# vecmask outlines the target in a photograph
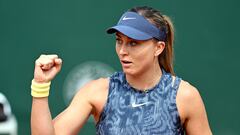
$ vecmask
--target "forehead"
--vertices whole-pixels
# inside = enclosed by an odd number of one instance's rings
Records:
[[[120,32],[116,32],[116,36],[118,37],[131,39],[131,38],[127,36]]]
[[[128,40],[132,40],[142,42],[145,40],[136,40],[129,37],[120,32],[116,32],[116,37],[123,38]]]
[[[116,32],[116,37],[123,39],[125,39],[129,41],[134,41],[139,43],[148,42],[154,42],[154,40],[153,39],[145,40],[136,40],[129,37],[120,32]]]

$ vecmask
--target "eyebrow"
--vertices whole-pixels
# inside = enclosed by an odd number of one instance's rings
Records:
[[[116,32],[116,36],[120,38],[122,37],[117,33]]]
[[[127,37],[129,40],[137,42],[142,42],[138,40],[137,40]],[[116,33],[116,37],[118,38],[122,38],[120,34]]]

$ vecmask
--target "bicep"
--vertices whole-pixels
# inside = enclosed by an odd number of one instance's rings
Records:
[[[197,89],[188,83],[184,81],[181,81],[179,89],[177,95],[177,105],[181,120],[184,127],[187,135],[211,135],[211,131],[209,126],[206,111],[202,99]]]
[[[77,134],[83,125],[87,120],[89,116],[91,113],[93,107],[92,106],[90,103],[89,99],[89,95],[87,91],[87,89],[90,87],[86,86],[85,86],[75,95],[70,105],[61,113],[53,120],[55,131],[56,134]]]
[[[206,112],[203,101],[197,89],[193,87],[192,86],[190,94],[187,100],[188,102],[188,106],[186,110],[187,110],[187,118],[184,124],[186,131],[187,135],[211,135],[211,131],[208,122],[208,120]]]

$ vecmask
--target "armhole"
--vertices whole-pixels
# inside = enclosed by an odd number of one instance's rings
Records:
[[[177,111],[177,119],[179,122],[179,126],[181,127],[179,127],[183,132],[183,127],[180,114],[179,112],[179,108],[178,108],[176,99],[178,92],[180,84],[182,80],[182,79],[176,76],[172,76],[172,85],[173,95],[174,93],[173,98]]]
[[[176,76],[172,76],[172,88],[177,92],[181,82],[181,78],[180,78]],[[177,93],[176,92],[176,94],[177,94]]]
[[[97,127],[104,118],[108,111],[109,98],[112,92],[112,83],[111,85],[112,81],[112,77],[108,77],[107,79],[109,80],[109,84],[108,82],[109,87],[108,88],[107,99],[103,107],[101,114],[100,114],[98,122],[96,124]]]

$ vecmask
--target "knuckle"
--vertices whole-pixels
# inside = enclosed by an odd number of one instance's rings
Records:
[[[41,57],[45,57],[46,55],[45,54],[41,54],[40,57],[41,59]]]
[[[35,65],[41,65],[42,63],[40,59],[38,59],[35,61]]]
[[[36,59],[35,64],[39,64],[39,60],[37,60]]]
[[[54,57],[58,57],[58,55],[56,54],[52,54],[48,56]]]

